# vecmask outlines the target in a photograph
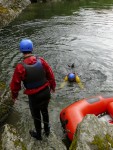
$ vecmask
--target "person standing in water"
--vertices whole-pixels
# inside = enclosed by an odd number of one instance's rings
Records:
[[[41,123],[41,113],[42,115],[44,127],[44,131],[46,136],[49,136],[50,132],[49,116],[48,111],[48,106],[51,96],[50,92],[55,92],[56,83],[55,80],[54,74],[51,68],[47,62],[41,57],[36,56],[32,53],[33,49],[33,42],[29,39],[22,39],[20,43],[20,52],[24,53],[23,54],[23,61],[17,64],[16,68],[15,68],[14,72],[10,85],[12,96],[13,101],[15,102],[18,96],[18,94],[21,89],[21,82],[23,82],[25,89],[24,94],[27,94],[28,96],[29,101],[29,105],[32,116],[34,120],[35,131],[33,130],[31,130],[29,131],[30,135],[38,140],[42,140],[41,132],[42,128]]]

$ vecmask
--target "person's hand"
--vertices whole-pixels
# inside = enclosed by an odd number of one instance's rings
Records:
[[[14,104],[17,99],[18,94],[17,93],[15,94],[11,92],[10,95],[10,96],[12,99],[12,100]]]
[[[12,95],[12,100],[15,105],[16,100],[17,102],[17,97],[13,97]]]
[[[15,103],[17,99],[18,98],[12,98],[13,103],[15,104]]]
[[[51,93],[55,93],[55,89],[51,89]]]

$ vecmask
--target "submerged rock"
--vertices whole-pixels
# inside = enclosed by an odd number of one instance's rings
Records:
[[[75,136],[69,149],[70,150],[113,150],[113,125],[105,121],[101,121],[94,115],[87,115],[80,124],[78,124],[77,130],[75,134]]]

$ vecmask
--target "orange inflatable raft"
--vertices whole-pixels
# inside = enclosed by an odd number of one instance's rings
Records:
[[[101,96],[90,97],[92,98],[87,98],[80,100],[76,102],[75,102],[62,110],[60,114],[60,119],[62,126],[66,132],[67,134],[68,139],[71,141],[73,140],[74,132],[75,134],[77,126],[87,114],[95,114],[97,117],[99,114],[106,113],[104,112],[108,113],[113,119],[113,96],[103,96],[99,95]]]

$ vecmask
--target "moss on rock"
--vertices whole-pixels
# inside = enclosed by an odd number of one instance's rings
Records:
[[[0,14],[4,14],[3,13],[5,14],[8,13],[8,9],[3,6],[0,4]]]
[[[27,149],[24,143],[19,139],[17,141],[16,139],[14,143],[15,147],[19,147],[17,146],[21,147],[22,150],[27,150]]]
[[[23,140],[20,136],[17,130],[16,131],[16,127],[15,129],[12,125],[5,124],[3,129],[1,143],[1,150],[3,149],[8,150],[12,150],[10,149],[14,150],[18,150],[16,149],[21,150],[27,150],[26,144],[25,144]]]
[[[7,118],[10,111],[11,111],[12,107],[14,104],[11,98],[10,92],[8,88],[6,88],[6,84],[4,82],[0,82],[0,123],[4,122],[6,118]]]
[[[30,0],[14,0],[8,1],[10,0],[5,0],[1,2],[0,5],[0,28],[2,28],[6,26],[11,22],[17,17],[18,17],[18,16],[22,11],[24,9],[30,4]]]
[[[107,134],[103,137],[98,135],[95,135],[94,139],[91,144],[97,146],[97,149],[100,150],[110,150],[108,149],[113,148],[113,137],[110,136],[112,135]]]
[[[70,148],[69,146],[69,150],[76,150],[77,144],[77,135],[75,133],[74,140],[72,142]]]

